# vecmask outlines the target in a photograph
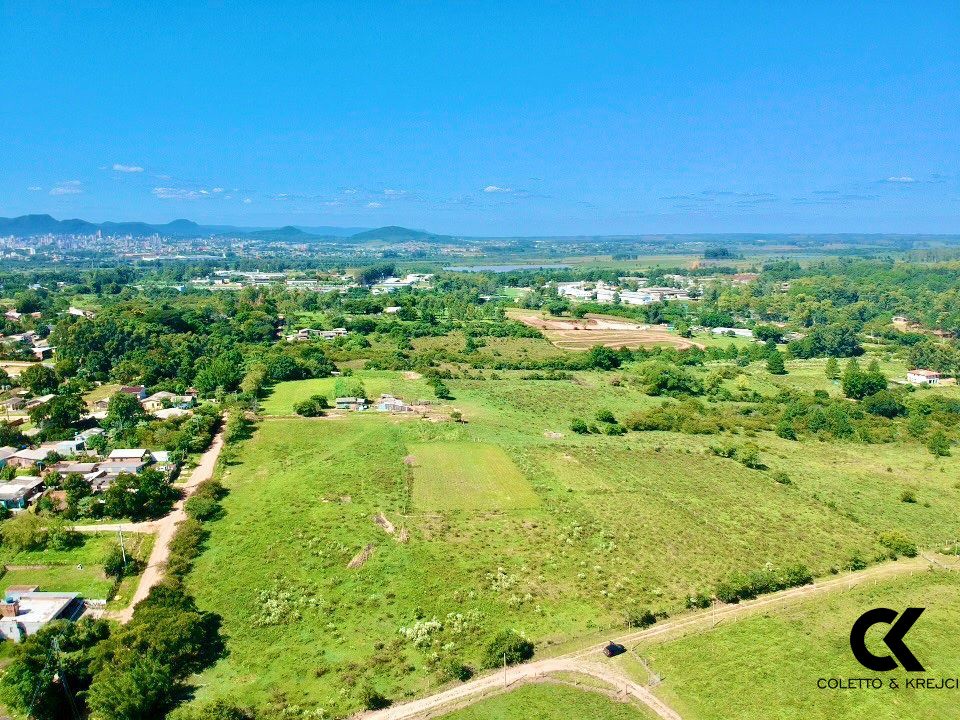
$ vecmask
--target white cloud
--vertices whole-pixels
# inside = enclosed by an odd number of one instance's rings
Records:
[[[487,185],[483,190],[483,192],[488,193],[507,193],[512,192],[512,188],[503,187],[495,185]]]
[[[244,198],[242,202],[245,204],[250,204],[252,203],[252,199],[248,197],[246,198]]]
[[[79,194],[83,192],[80,181],[76,180],[71,180],[67,181],[62,181],[56,184],[49,192],[49,194],[55,196]]]
[[[378,202],[370,202],[365,206],[368,208],[374,209],[383,207],[382,206],[382,204]]]
[[[343,190],[343,193],[348,195],[352,195],[357,193],[358,192],[356,189],[352,188],[348,188]]]
[[[383,190],[383,195],[393,197],[405,195],[407,191],[403,190],[393,189],[388,188]]]
[[[201,193],[193,190],[179,188],[163,187],[154,187],[151,193],[158,198],[162,199],[185,200],[196,200],[202,197]]]
[[[216,194],[222,193],[224,192],[224,188],[220,187],[214,187],[213,189],[212,187],[212,192]]]
[[[144,171],[143,167],[136,165],[127,165],[119,163],[114,163],[111,168],[115,171],[125,173],[139,173]]]
[[[894,176],[886,178],[886,182],[895,183],[902,183],[906,184],[915,182],[914,178],[909,176]]]
[[[41,191],[43,188],[39,186],[31,186],[27,188],[30,191],[36,192],[37,191]]]

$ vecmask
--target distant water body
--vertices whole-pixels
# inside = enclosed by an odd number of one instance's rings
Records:
[[[442,268],[446,271],[457,272],[508,272],[522,270],[561,269],[569,269],[571,265],[559,263],[557,264],[514,265],[485,265],[463,266],[454,266]]]

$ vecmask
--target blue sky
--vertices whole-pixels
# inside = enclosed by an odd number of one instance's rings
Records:
[[[323,3],[19,3],[0,1],[0,216],[45,211],[62,218],[164,221],[179,217],[248,225],[404,225],[458,234],[588,234],[687,232],[960,232],[960,3],[945,3],[602,3],[331,2]]]

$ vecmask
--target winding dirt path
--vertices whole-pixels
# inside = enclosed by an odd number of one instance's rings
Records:
[[[223,425],[214,437],[210,446],[202,455],[198,464],[184,484],[179,486],[183,493],[182,498],[175,503],[170,513],[162,518],[151,523],[156,534],[156,539],[149,558],[147,566],[140,578],[139,583],[129,605],[122,610],[107,615],[124,623],[131,619],[135,605],[147,597],[151,589],[163,579],[166,564],[170,551],[169,546],[178,525],[187,517],[184,507],[185,502],[193,493],[198,485],[213,476],[217,461],[224,445],[225,420]],[[123,530],[130,530],[130,525],[123,526]],[[100,530],[110,526],[99,526]]]
[[[411,720],[438,716],[516,687],[523,683],[544,681],[549,674],[564,671],[580,673],[605,681],[639,701],[664,720],[682,720],[681,716],[647,688],[631,679],[617,666],[607,661],[601,653],[606,643],[593,645],[559,656],[498,670],[429,696],[392,706],[382,710],[367,712],[355,716],[355,720]],[[863,583],[925,570],[936,564],[943,568],[960,569],[959,565],[939,563],[925,556],[890,562],[863,570],[833,577],[801,587],[793,588],[734,605],[723,605],[715,608],[682,615],[649,628],[622,635],[615,641],[626,646],[655,637],[676,633],[703,632],[714,627],[723,620],[736,619],[796,600],[851,588]]]

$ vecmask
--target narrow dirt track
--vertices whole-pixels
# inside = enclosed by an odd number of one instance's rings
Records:
[[[606,643],[591,645],[566,654],[512,667],[485,675],[430,696],[395,705],[382,710],[367,712],[355,716],[356,720],[409,720],[436,716],[528,682],[537,682],[550,673],[569,671],[588,675],[607,682],[638,700],[664,720],[682,720],[680,715],[644,686],[627,677],[617,666],[604,662],[602,650]],[[622,635],[615,642],[626,645],[673,633],[702,632],[712,628],[721,621],[735,619],[788,602],[840,590],[870,581],[911,573],[938,565],[942,568],[947,566],[924,556],[882,564],[860,571],[834,577],[809,585],[793,588],[734,605],[726,605],[713,609],[690,613],[645,629]],[[950,565],[950,569],[960,569],[960,565]]]
[[[106,615],[125,624],[131,619],[135,605],[147,597],[151,589],[163,579],[166,562],[169,556],[169,546],[178,525],[187,517],[184,508],[185,502],[193,493],[198,485],[213,476],[217,461],[224,445],[224,426],[217,432],[209,448],[203,453],[198,464],[186,482],[179,487],[183,493],[182,498],[175,503],[170,513],[159,520],[152,523],[157,536],[146,567],[129,605],[122,610]]]

